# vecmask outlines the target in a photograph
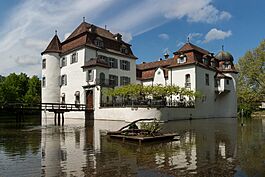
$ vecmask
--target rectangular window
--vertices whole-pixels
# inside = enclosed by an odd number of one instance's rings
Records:
[[[227,85],[229,85],[229,79],[227,79],[226,82]]]
[[[71,56],[71,64],[74,63],[76,63],[78,60],[78,53],[76,52],[77,53],[73,53]]]
[[[88,70],[87,73],[87,77],[86,81],[89,82],[89,81],[93,81],[93,71],[92,70]]]
[[[111,58],[108,58],[108,65],[112,68],[118,68],[118,63],[117,59],[113,58],[109,57]]]
[[[103,55],[98,55],[98,58],[103,59],[107,64],[108,62],[108,57],[107,57]]]
[[[215,78],[214,82],[215,80],[215,87],[219,87],[220,85],[220,79]]]
[[[121,76],[120,79],[120,84],[121,86],[130,84],[130,78],[125,76]]]
[[[43,59],[42,62],[42,69],[46,69],[46,59]]]
[[[208,87],[209,85],[209,74],[205,74],[205,83]]]
[[[130,68],[130,62],[125,60],[120,60],[120,69],[124,70],[128,70],[129,72]]]
[[[42,80],[42,86],[43,88],[46,87],[46,77],[43,77]]]
[[[61,59],[61,67],[63,67],[67,65],[67,61],[65,57],[64,57],[62,58]]]
[[[118,76],[113,75],[109,75],[109,85],[112,86],[118,86]]]
[[[61,78],[61,85],[60,83],[61,86],[66,85],[67,85],[67,75],[62,75]]]

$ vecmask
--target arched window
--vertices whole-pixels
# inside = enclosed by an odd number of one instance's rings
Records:
[[[101,72],[100,75],[100,81],[99,81],[101,85],[105,83],[105,74]]]
[[[99,47],[101,48],[105,46],[104,45],[103,40],[99,37],[98,37],[94,40],[94,44]]]
[[[75,104],[80,104],[80,92],[78,91],[76,91],[74,95],[75,97]]]
[[[64,104],[65,104],[65,93],[62,93],[61,98],[61,103]]]
[[[190,74],[186,74],[185,77],[185,86],[186,88],[190,88],[191,86]]]

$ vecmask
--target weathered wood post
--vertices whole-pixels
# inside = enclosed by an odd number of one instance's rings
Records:
[[[54,123],[56,126],[56,114],[58,113],[54,112]]]
[[[60,125],[60,121],[61,117],[60,116],[60,111],[58,114],[58,125]]]
[[[64,112],[62,112],[62,127],[64,124]]]

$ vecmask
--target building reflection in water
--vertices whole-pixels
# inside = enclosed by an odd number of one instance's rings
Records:
[[[60,175],[73,176],[95,175],[100,176],[109,175],[107,176],[132,175],[140,174],[147,175],[154,174],[167,176],[184,174],[197,175],[219,175],[233,173],[235,172],[234,160],[237,155],[237,120],[233,119],[208,119],[206,120],[182,121],[168,122],[163,125],[163,131],[168,132],[176,132],[180,133],[180,140],[171,142],[153,143],[140,146],[133,143],[123,143],[101,136],[101,132],[108,130],[117,130],[126,124],[124,122],[110,121],[94,121],[86,122],[86,126],[72,126],[56,127],[52,126],[42,130],[42,148],[43,152],[42,165],[42,169],[43,175],[50,176],[56,176]]]

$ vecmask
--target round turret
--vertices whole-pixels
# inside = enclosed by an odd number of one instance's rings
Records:
[[[234,60],[232,55],[228,52],[221,50],[223,51],[220,51],[217,55],[216,53],[215,58],[221,61],[229,61],[233,62],[233,60]]]
[[[59,103],[60,101],[60,61],[61,43],[56,33],[54,37],[44,52],[42,52],[42,103]]]

